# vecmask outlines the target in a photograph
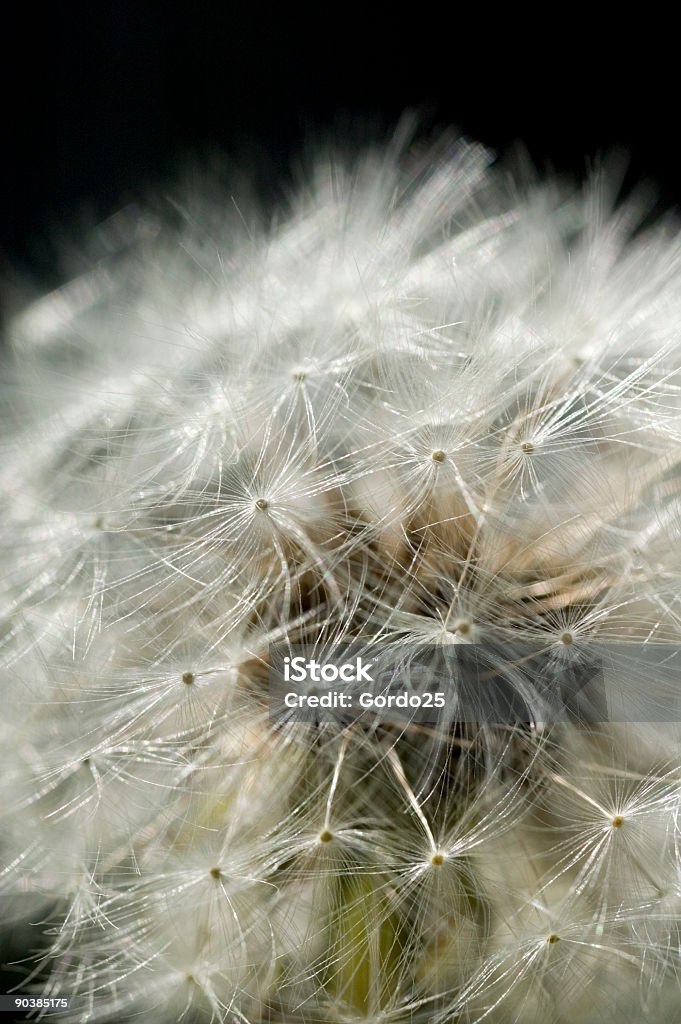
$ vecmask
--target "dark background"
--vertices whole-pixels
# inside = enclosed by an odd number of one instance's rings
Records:
[[[626,186],[645,178],[656,181],[661,208],[681,202],[681,156],[677,137],[679,129],[678,45],[674,28],[643,6],[630,26],[623,7],[614,24],[596,25],[594,11],[545,5],[534,15],[520,13],[516,4],[506,16],[482,5],[464,17],[459,4],[414,3],[410,8],[377,4],[310,7],[289,3],[174,3],[92,0],[40,10],[29,5],[14,11],[20,20],[4,34],[4,144],[0,233],[0,278],[6,282],[32,277],[38,288],[54,286],[62,277],[54,243],[66,234],[78,240],[80,227],[98,222],[157,183],[169,180],[186,157],[219,148],[238,161],[255,156],[253,166],[275,183],[304,143],[340,122],[363,124],[367,134],[387,132],[407,106],[420,110],[426,127],[453,124],[503,154],[515,140],[522,140],[537,164],[582,176],[588,160],[619,145],[630,154]]]

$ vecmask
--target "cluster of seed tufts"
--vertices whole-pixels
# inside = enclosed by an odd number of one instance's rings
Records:
[[[258,1024],[643,1024],[673,1024],[681,996],[681,778],[677,651],[681,637],[681,243],[669,224],[638,230],[644,211],[636,197],[618,205],[606,173],[576,192],[554,182],[509,181],[482,147],[447,136],[431,146],[396,144],[349,162],[323,160],[273,227],[226,196],[222,206],[189,193],[177,222],[140,213],[130,245],[26,308],[10,325],[2,394],[0,645],[3,713],[0,723],[0,888],[3,925],[27,936],[16,974],[19,991],[69,999],[64,1020]],[[463,658],[473,645],[500,667],[510,644],[523,641],[563,675],[611,652],[601,718],[552,720],[542,713],[533,667],[514,666],[508,680],[529,712],[518,721],[461,720],[457,675],[448,682],[447,707],[434,722],[394,720],[385,715],[311,722],[271,711],[267,674],[273,644],[310,651],[350,642],[406,660],[417,645]],[[650,721],[650,694],[659,692],[664,721]]]

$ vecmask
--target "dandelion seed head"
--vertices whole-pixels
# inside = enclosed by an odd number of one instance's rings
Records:
[[[3,361],[0,574],[0,660],[4,682],[0,737],[0,894],[8,923],[37,922],[45,947],[25,971],[31,993],[72,996],[65,1020],[126,1021],[341,1021],[345,1024],[499,1024],[507,1020],[616,1020],[624,1004],[633,1019],[662,1019],[678,995],[681,794],[676,724],[636,721],[652,695],[677,698],[681,576],[681,378],[678,232],[642,223],[638,199],[616,200],[615,176],[604,167],[579,190],[542,176],[509,178],[484,148],[447,133],[440,142],[414,144],[406,121],[392,144],[354,159],[324,158],[276,218],[214,198],[214,187],[179,193],[172,219],[139,215],[136,244],[41,299],[11,322]],[[348,643],[413,670],[417,646],[430,649],[452,669],[436,684],[447,703],[437,716],[305,721],[271,712],[269,683],[274,647],[304,651],[307,661]],[[478,656],[522,710],[503,723],[461,713],[467,698],[481,696],[466,672]],[[541,686],[576,687],[606,652],[602,706],[571,709],[554,723]],[[324,688],[309,679],[296,693],[319,697]],[[618,706],[634,721],[608,722]]]

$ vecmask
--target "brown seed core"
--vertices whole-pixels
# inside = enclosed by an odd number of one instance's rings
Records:
[[[443,463],[446,459],[446,453],[442,450],[437,449],[431,453],[431,458],[433,462],[439,463]]]
[[[319,838],[320,843],[327,843],[333,841],[333,835],[330,831],[325,829],[320,833]]]
[[[530,454],[534,452],[535,448],[534,444],[530,442],[523,442],[521,445],[521,450],[526,454]]]
[[[182,682],[188,685],[193,684],[195,678],[193,672],[187,671],[182,673]]]
[[[557,934],[553,933],[546,938],[546,942],[549,944],[554,944],[561,940]]]
[[[209,875],[214,879],[217,880],[221,877],[221,873],[220,868],[214,867],[210,869]]]
[[[623,816],[619,815],[615,815],[611,820],[611,824],[613,828],[620,828],[624,824],[624,820]]]
[[[438,852],[432,855],[431,859],[431,863],[435,866],[439,866],[443,864],[445,859],[443,854]]]
[[[262,498],[258,498],[255,502],[255,507],[260,511],[265,511],[268,507],[268,503],[266,499]]]
[[[572,634],[568,632],[564,632],[560,638],[561,642],[565,645],[569,645],[573,643],[573,638]]]

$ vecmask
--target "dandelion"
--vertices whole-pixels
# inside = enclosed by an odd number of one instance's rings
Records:
[[[0,888],[6,924],[30,922],[41,944],[15,965],[18,992],[69,999],[63,1020],[317,1024],[673,1021],[678,1000],[681,887],[679,672],[681,553],[681,249],[672,223],[644,228],[638,198],[617,202],[606,168],[578,191],[551,180],[508,180],[484,148],[448,134],[428,147],[414,142],[408,118],[388,145],[349,161],[323,158],[276,219],[207,198],[146,217],[136,247],[26,308],[9,326],[2,401],[0,648],[4,707],[0,730]],[[439,714],[301,715],[269,699],[276,650],[306,662],[349,649],[410,678],[418,669],[443,688]],[[319,699],[318,684],[307,679],[297,693]]]

